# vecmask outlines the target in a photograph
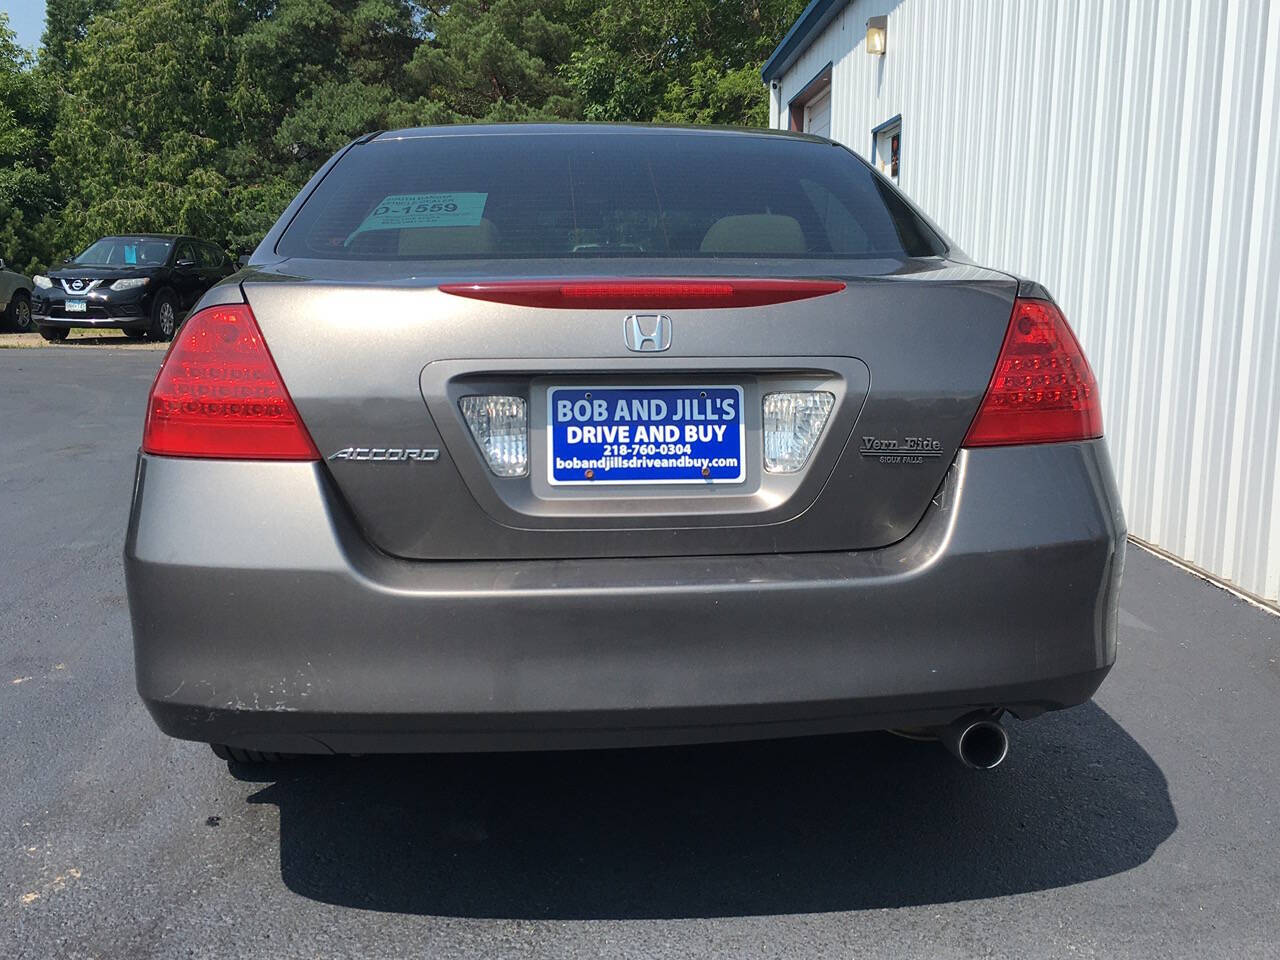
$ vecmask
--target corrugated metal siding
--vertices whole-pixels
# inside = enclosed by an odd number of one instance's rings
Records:
[[[1080,335],[1102,384],[1108,434],[1132,533],[1265,598],[1280,597],[1280,0],[1134,0],[973,0],[969,2],[857,0],[846,7],[783,77],[773,98],[775,126],[784,126],[789,98],[830,62],[833,66],[832,136],[869,157],[874,126],[902,114],[901,186],[979,262],[1033,277],[1050,287]],[[888,55],[872,58],[863,49],[867,17],[888,12]]]

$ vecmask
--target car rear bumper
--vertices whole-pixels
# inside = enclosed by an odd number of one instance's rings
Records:
[[[526,749],[708,741],[944,723],[975,708],[1008,707],[1024,717],[1088,700],[1113,662],[1125,527],[1105,445],[1099,442],[964,451],[913,534],[889,548],[856,552],[672,558],[514,561],[405,561],[369,548],[317,464],[245,463],[140,457],[125,558],[140,693],[162,730],[176,737],[286,753]]]

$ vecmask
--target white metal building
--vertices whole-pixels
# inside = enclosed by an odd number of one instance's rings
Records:
[[[849,145],[894,179],[975,261],[1035,278],[1049,287],[1080,336],[1101,384],[1106,428],[1132,534],[1271,602],[1280,596],[1280,0],[854,0],[813,0],[765,66],[773,127],[810,130]]]

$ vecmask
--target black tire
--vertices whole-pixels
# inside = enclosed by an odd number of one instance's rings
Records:
[[[39,329],[40,336],[45,340],[51,342],[60,342],[65,341],[68,337],[70,332],[70,328],[64,327],[44,326],[40,326]]]
[[[29,332],[33,329],[33,325],[29,294],[25,291],[19,290],[14,293],[10,300],[6,313],[6,317],[11,327],[20,332]]]
[[[147,330],[142,328],[123,328],[123,333],[128,339],[135,340],[141,340],[147,335]]]
[[[173,293],[168,290],[161,290],[156,295],[153,301],[148,335],[154,340],[161,341],[171,340],[177,328],[178,323],[177,314],[177,308]]]
[[[224,761],[245,764],[254,764],[277,763],[292,759],[292,755],[236,748],[221,744],[210,744],[211,749],[216,756]]]

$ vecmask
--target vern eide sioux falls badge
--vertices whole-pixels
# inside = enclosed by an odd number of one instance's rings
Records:
[[[934,438],[909,436],[900,438],[888,438],[873,436],[861,436],[860,441],[860,454],[864,457],[876,457],[881,464],[904,465],[922,464],[927,460],[939,458],[943,455],[942,442]]]

